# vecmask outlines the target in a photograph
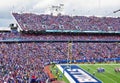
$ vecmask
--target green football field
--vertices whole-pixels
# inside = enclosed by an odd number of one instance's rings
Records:
[[[114,68],[119,67],[120,69],[120,64],[77,64],[77,65],[88,72],[93,75],[94,73],[94,76],[98,79],[102,81],[102,83],[120,83],[120,72],[116,72],[115,73]],[[101,67],[105,69],[105,72],[101,73],[97,72],[97,68],[100,68]],[[70,83],[69,82],[64,75],[62,79],[57,78],[59,79],[57,80],[64,80],[66,83]],[[55,76],[55,72],[53,71],[54,73]],[[61,74],[60,70],[59,73]],[[53,70],[54,70],[55,69],[51,69]]]
[[[99,79],[104,83],[120,83],[120,72],[116,72],[115,73],[114,68],[119,67],[120,69],[120,64],[83,64],[79,65],[79,66],[91,74],[93,74],[95,71],[95,75],[94,76]],[[105,69],[105,72],[101,73],[99,73],[97,72],[97,68],[98,68],[101,67]]]

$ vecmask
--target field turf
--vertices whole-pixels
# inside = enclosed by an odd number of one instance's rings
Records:
[[[78,66],[80,66],[80,67],[87,71],[91,74],[95,73],[95,77],[99,79],[104,83],[120,83],[120,72],[116,72],[115,73],[114,68],[119,67],[120,69],[120,64],[82,64]],[[98,68],[101,67],[105,69],[105,72],[101,73],[99,73],[97,72],[97,68]]]
[[[120,83],[120,72],[116,72],[115,73],[114,68],[119,67],[120,69],[120,64],[77,64],[77,65],[91,74],[96,74],[94,76],[98,79],[102,81],[102,83]],[[101,73],[97,72],[97,68],[98,68],[101,67],[105,69],[105,72]],[[58,76],[58,80],[64,80],[66,83],[70,83],[69,82],[64,75],[62,79],[60,79]],[[55,68],[58,68],[56,67],[54,68],[51,68],[54,75],[56,76],[55,72]],[[60,75],[61,73],[58,69],[59,73]]]

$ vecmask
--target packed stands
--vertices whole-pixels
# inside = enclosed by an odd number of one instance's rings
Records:
[[[33,31],[40,30],[73,30],[90,31],[120,31],[120,18],[118,17],[119,18],[107,17],[97,17],[93,16],[89,17],[81,16],[76,16],[60,15],[56,16],[48,15],[43,15],[45,14],[40,15],[29,13],[25,13],[21,14],[17,13],[13,13],[13,15],[19,24],[22,29],[25,30],[35,30]]]
[[[120,41],[120,36],[116,34],[109,34],[111,33],[105,34],[90,34],[84,33],[86,34],[78,33],[72,33],[68,34],[67,32],[63,33],[43,33],[37,34],[38,32],[36,31],[53,30],[71,30],[92,31],[119,31],[120,29],[120,18],[105,17],[99,18],[101,17],[94,17],[76,16],[70,17],[72,16],[62,15],[58,16],[46,15],[38,15],[30,13],[19,14],[17,13],[13,13],[13,15],[19,24],[23,31],[17,32],[4,32],[0,33],[0,83],[6,83],[10,82],[15,83],[30,83],[30,81],[37,81],[37,83],[45,83],[46,79],[50,78],[49,77],[48,74],[44,71],[44,67],[47,65],[51,64],[51,62],[54,62],[58,64],[60,63],[64,63],[69,62],[66,60],[71,60],[74,62],[100,62],[117,61],[117,59],[115,58],[119,58],[118,62],[119,60],[120,62],[120,43],[118,42],[111,42],[107,43],[99,42],[95,43],[91,42],[83,42],[85,43],[77,42],[72,42],[77,40],[84,41],[103,41],[101,40],[109,41],[113,40],[114,41]],[[71,55],[69,55],[68,51],[69,47],[69,43],[71,43]],[[47,42],[52,40],[53,41],[58,41],[58,42]],[[45,42],[40,42],[40,41],[45,40],[47,41]],[[68,42],[59,42],[60,41],[64,41],[65,40]],[[32,31],[33,32],[28,32],[28,31]],[[28,41],[32,41],[33,42],[28,42]],[[8,41],[7,43],[4,41]]]
[[[46,73],[44,71],[44,66],[51,63],[52,62],[57,62],[67,60],[68,56],[68,43],[38,43],[32,42],[34,43],[1,43],[0,46],[0,66],[1,70],[0,75],[2,79],[0,80],[9,81],[7,80],[18,81],[30,81],[31,78],[32,80],[32,76],[35,76],[35,78],[42,82],[42,81],[44,82],[48,77]],[[87,60],[85,61],[92,62],[93,60],[100,61],[106,61],[108,57],[109,58],[120,58],[120,51],[119,53],[120,48],[120,44],[118,43],[72,43],[72,60]],[[28,79],[24,79],[24,77],[26,78]]]

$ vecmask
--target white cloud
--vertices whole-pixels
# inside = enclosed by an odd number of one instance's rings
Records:
[[[114,11],[118,9],[120,9],[120,0],[0,0],[0,18],[5,18],[3,21],[3,23],[6,19],[6,23],[7,21],[6,17],[7,19],[8,17],[8,21],[9,23],[9,19],[12,18],[10,14],[12,12],[10,11],[19,12],[23,11],[26,12],[30,12],[45,13],[49,11],[49,7],[53,5],[58,5],[62,3],[63,5],[64,3],[64,7],[63,11],[65,14],[74,15],[88,15],[105,16],[109,15],[114,16],[119,16],[120,18],[120,12],[119,12],[115,14],[111,13]],[[2,24],[2,19],[1,22]]]
[[[45,1],[47,0],[41,0],[43,1],[39,1],[36,5],[34,5],[33,9],[46,8],[50,5],[52,5],[53,2],[54,4],[54,0],[49,0]]]

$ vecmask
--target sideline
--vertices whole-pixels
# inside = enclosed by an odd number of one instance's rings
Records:
[[[45,66],[44,71],[47,73],[50,78],[51,79],[56,77],[51,73],[49,64],[48,66]]]

